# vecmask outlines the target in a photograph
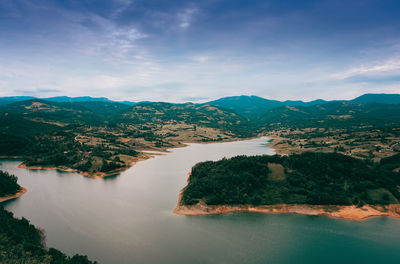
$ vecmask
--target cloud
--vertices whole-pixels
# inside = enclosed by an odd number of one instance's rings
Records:
[[[91,14],[69,13],[71,14],[66,14],[67,18],[66,28],[68,26],[69,38],[77,50],[87,55],[96,55],[101,56],[106,59],[116,58],[117,59],[124,59],[134,58],[139,55],[143,57],[144,48],[140,46],[137,42],[148,37],[148,35],[142,32],[134,26],[129,24],[121,26],[111,20],[95,14]]]
[[[45,97],[45,95],[48,95],[59,94],[61,91],[57,89],[43,89],[35,87],[31,87],[33,88],[30,90],[19,90],[17,89],[13,91],[17,94],[21,94],[31,96],[35,96],[39,94]]]
[[[196,14],[197,10],[198,9],[192,8],[188,8],[177,14],[177,15],[179,23],[179,27],[183,29],[186,29],[190,27],[193,20],[193,16]]]
[[[111,14],[111,17],[115,18],[119,16],[121,14],[131,6],[133,2],[132,0],[117,0],[117,4],[119,4],[119,8],[118,6]]]
[[[378,75],[391,74],[395,73],[400,74],[400,57],[398,58],[391,59],[373,64],[367,65],[363,65],[351,68],[346,71],[333,74],[330,77],[333,79],[337,79],[342,80],[354,77],[361,76],[374,76]]]
[[[203,63],[211,60],[212,58],[211,56],[205,55],[199,55],[197,56],[191,57],[192,60],[196,62]]]

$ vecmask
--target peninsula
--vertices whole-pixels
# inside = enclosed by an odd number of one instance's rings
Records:
[[[0,170],[0,203],[9,200],[17,198],[27,192],[27,189],[20,186],[17,182],[17,177],[13,175],[11,175],[7,172],[3,171]]]
[[[173,211],[178,214],[191,215],[217,214],[232,212],[293,213],[312,215],[321,215],[358,220],[373,216],[385,216],[400,217],[400,174],[398,170],[400,158],[399,154],[382,160],[378,163],[359,159],[336,153],[327,153],[305,152],[286,156],[240,156],[215,162],[209,161],[200,163],[194,166],[189,177],[187,186],[181,192],[177,206]]]

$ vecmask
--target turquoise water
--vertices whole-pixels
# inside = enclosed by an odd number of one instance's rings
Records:
[[[266,138],[246,141],[210,144],[192,144],[185,148],[174,149],[173,153],[155,158],[139,163],[119,176],[103,179],[90,179],[75,173],[65,173],[54,171],[36,171],[17,168],[19,161],[1,161],[0,168],[18,176],[20,184],[28,189],[27,193],[20,198],[6,203],[6,209],[25,217],[38,227],[45,229],[48,246],[57,248],[69,254],[85,254],[102,263],[400,263],[400,220],[389,218],[372,218],[361,222],[317,216],[252,214],[248,213],[236,213],[212,216],[180,216],[172,214],[180,189],[186,185],[187,174],[192,166],[199,161],[212,160],[238,155],[273,154],[272,150],[265,146]]]

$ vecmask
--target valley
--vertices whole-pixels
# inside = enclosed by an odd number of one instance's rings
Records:
[[[230,111],[226,111],[209,105],[199,106],[192,104],[177,105],[165,103],[145,103],[133,106],[128,106],[118,103],[91,102],[75,103],[57,103],[34,99],[3,106],[0,110],[1,114],[0,139],[0,154],[4,157],[18,157],[25,160],[21,167],[35,169],[56,169],[64,171],[77,171],[86,176],[95,177],[103,177],[119,173],[139,161],[153,156],[143,151],[158,151],[165,152],[170,148],[183,146],[187,143],[194,142],[209,142],[234,140],[245,136],[254,135],[249,132],[242,133],[243,128],[248,121]]]
[[[254,96],[229,97],[203,104],[186,103],[182,104],[175,104],[159,102],[123,103],[108,100],[85,97],[81,99],[63,97],[49,100],[32,98],[20,101],[14,98],[8,103],[4,98],[0,107],[0,156],[19,158],[24,161],[21,167],[33,169],[57,169],[63,171],[76,171],[86,176],[99,178],[120,173],[138,162],[153,157],[147,152],[152,151],[167,153],[170,148],[182,147],[187,143],[202,143],[230,141],[264,135],[275,138],[271,144],[279,153],[286,154],[308,151],[337,152],[364,159],[376,160],[396,154],[399,150],[400,132],[399,104],[386,104],[388,97],[379,95],[366,95],[349,102],[345,101],[330,102],[319,100],[308,103],[297,101],[273,101]],[[397,96],[393,95],[393,102],[397,102]]]
[[[308,1],[245,1],[41,0],[0,0],[0,264],[132,264],[196,264],[230,264],[399,263],[400,255],[400,0]]]

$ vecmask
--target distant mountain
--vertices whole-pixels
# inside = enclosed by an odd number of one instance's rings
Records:
[[[138,102],[124,101],[114,101],[116,102],[128,105],[132,106],[138,104]]]
[[[272,108],[281,106],[281,102],[278,101],[265,99],[257,96],[248,96],[243,95],[239,96],[225,97],[212,101],[205,103],[231,110],[239,114],[246,116],[252,116],[260,113]]]
[[[96,101],[109,102],[113,102],[107,98],[103,97],[92,97],[88,96],[78,97],[58,96],[56,97],[42,98],[43,100],[55,102],[89,102]]]
[[[307,102],[306,102],[298,100],[294,101],[290,100],[282,101],[283,105],[290,106],[310,106],[314,105],[323,104],[330,102],[335,102],[333,101],[328,101],[320,99],[319,99],[311,101]]]
[[[0,97],[0,105],[4,105],[16,102],[28,100],[33,99],[36,97],[26,96],[12,96],[10,97]]]
[[[252,117],[262,113],[270,109],[283,106],[308,106],[325,103],[328,102],[321,99],[309,102],[297,101],[291,101],[289,100],[285,101],[271,100],[256,96],[250,96],[243,95],[239,96],[226,97],[222,98],[212,101],[205,103],[231,110],[243,116]]]
[[[254,117],[268,110],[278,107],[287,106],[291,106],[295,107],[300,106],[308,106],[319,105],[335,101],[327,101],[320,99],[308,102],[297,100],[290,100],[282,101],[266,99],[258,96],[252,96],[243,95],[237,96],[225,97],[202,104],[203,105],[208,104],[224,108],[246,117]],[[119,103],[131,106],[143,103],[151,103],[151,101],[134,102],[128,101],[114,101],[104,97],[93,97],[89,96],[75,97],[62,96],[43,98],[39,98],[28,96],[13,96],[11,97],[0,97],[0,106],[16,102],[34,99],[39,99],[52,102],[65,103],[97,102]],[[346,100],[349,102],[364,104],[371,103],[396,104],[400,104],[400,94],[365,94],[351,100]]]
[[[350,101],[352,102],[365,104],[366,103],[374,103],[393,104],[400,104],[400,94],[364,94]]]
[[[107,98],[103,97],[95,97],[87,96],[77,97],[61,96],[44,98],[40,98],[29,96],[12,96],[10,97],[0,97],[0,106],[2,105],[6,105],[11,103],[29,100],[35,99],[39,99],[52,102],[66,103],[66,102],[70,103],[79,102],[106,102],[113,103],[111,102],[119,103],[132,106],[133,105],[137,104],[137,102],[125,101],[113,101]]]
[[[11,103],[6,105],[0,106],[0,115],[6,115],[22,117],[26,120],[42,123],[50,124],[59,126],[63,126],[71,124],[98,124],[102,122],[103,117],[97,114],[88,108],[77,103],[55,102],[39,99],[31,99],[33,100],[28,100]]]

